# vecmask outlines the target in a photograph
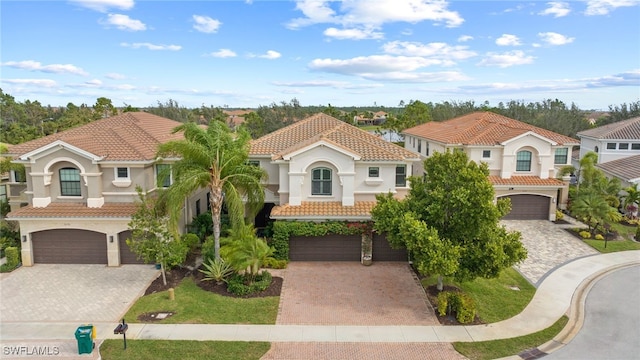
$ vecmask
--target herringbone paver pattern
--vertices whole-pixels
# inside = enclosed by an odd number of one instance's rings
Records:
[[[261,359],[266,360],[351,360],[355,359],[398,360],[425,360],[429,359],[446,360],[460,360],[466,358],[455,351],[450,343],[332,343],[272,343],[271,348]]]

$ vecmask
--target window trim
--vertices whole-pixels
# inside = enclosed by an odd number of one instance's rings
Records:
[[[417,152],[421,154],[422,150],[422,140],[420,139],[419,138],[418,143]]]
[[[521,150],[516,153],[516,167],[515,171],[518,172],[530,172],[532,167],[531,165],[533,156],[532,152],[528,150]],[[528,154],[528,159],[520,159],[518,158],[520,154]],[[525,164],[527,165],[527,169],[520,169],[520,164]]]
[[[333,172],[330,168],[324,167],[317,167],[311,170],[311,196],[332,196],[332,188],[333,184],[332,179]],[[323,178],[325,173],[325,170],[328,171],[328,179]],[[320,179],[315,179],[316,171],[320,174]],[[315,184],[319,184],[319,191],[315,192]],[[326,189],[327,185],[328,183],[328,189]]]
[[[618,150],[629,150],[629,143],[619,143],[618,146]]]
[[[562,165],[566,165],[569,157],[568,155],[569,153],[569,149],[567,148],[556,148],[554,154],[554,164]],[[557,152],[564,150],[564,154],[560,154]],[[564,161],[558,161],[559,157],[564,159]]]
[[[60,197],[75,198],[82,197],[82,189],[80,171],[79,169],[72,167],[63,167],[58,170],[58,173],[60,185]],[[72,170],[78,173],[72,175],[77,175],[77,180],[63,180],[63,170]],[[65,184],[77,184],[78,193],[65,193],[65,187],[67,191],[71,189],[67,186],[63,186]],[[76,186],[74,185],[72,190],[75,190]]]
[[[115,167],[114,170],[114,175],[116,180],[130,180],[131,176],[131,172],[129,167]],[[118,170],[125,169],[127,173],[126,177],[121,177]]]
[[[406,164],[396,165],[395,176],[395,186],[398,187],[406,187],[407,185],[407,168]],[[400,169],[404,169],[402,173],[398,173],[399,168]],[[398,181],[400,175],[401,177],[402,175],[402,181]]]
[[[165,166],[171,169],[171,164],[166,164],[162,163],[164,164],[155,164],[155,170],[156,186],[159,187],[166,188],[170,187],[173,183],[173,174],[171,170],[170,170],[169,175],[168,179],[166,179],[165,178],[165,182],[168,180],[168,185],[163,184],[159,184],[160,179],[159,176],[161,171],[165,171],[158,168],[162,167],[166,167]]]
[[[379,178],[380,176],[380,168],[378,167],[368,167],[368,178]],[[372,175],[372,170],[374,170],[375,174]]]
[[[631,143],[631,150],[640,150],[640,143]]]
[[[607,144],[606,142],[606,149],[609,150],[615,150],[617,148],[617,144],[615,143],[608,142]]]
[[[482,150],[482,158],[485,159],[490,159],[491,157],[491,150]],[[487,155],[489,156],[484,156]]]

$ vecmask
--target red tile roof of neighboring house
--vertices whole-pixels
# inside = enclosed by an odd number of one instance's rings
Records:
[[[534,176],[513,176],[507,179],[496,176],[489,176],[490,182],[495,186],[546,186],[557,187],[565,185],[562,180],[553,178],[542,179],[538,177]]]
[[[606,172],[619,178],[626,181],[632,181],[630,180],[640,179],[640,155],[634,155],[623,158],[602,163],[596,164],[596,167],[601,169]]]
[[[82,203],[52,203],[45,207],[39,207],[35,208],[31,205],[20,208],[9,213],[6,218],[10,219],[45,218],[129,218],[136,210],[138,206],[134,203],[105,203],[101,208],[90,208]]]
[[[271,218],[294,218],[298,217],[303,218],[313,217],[322,218],[340,219],[355,218],[369,218],[371,211],[377,202],[375,201],[362,201],[355,202],[354,206],[344,206],[339,202],[303,202],[298,206],[294,206],[287,204],[274,207],[271,212]]]
[[[183,138],[182,133],[172,134],[172,130],[182,123],[144,112],[128,112],[119,115],[94,121],[90,123],[41,138],[16,145],[10,146],[8,153],[16,157],[20,156],[59,140],[110,161],[132,161],[151,160],[155,159],[157,148],[160,143]]]
[[[319,113],[302,120],[252,141],[250,155],[271,155],[273,159],[280,159],[287,154],[322,140],[345,150],[355,153],[360,156],[362,161],[401,161],[411,159],[417,159],[418,155],[401,147],[383,140],[372,134],[323,113]]]
[[[591,129],[578,132],[576,135],[598,139],[625,140],[640,140],[640,117],[637,117],[617,122]]]
[[[439,122],[432,121],[405,130],[401,133],[448,144],[475,145],[495,145],[500,144],[528,132],[532,132],[551,140],[561,145],[578,145],[580,141],[548,130],[537,127],[491,112],[474,112],[450,120]]]

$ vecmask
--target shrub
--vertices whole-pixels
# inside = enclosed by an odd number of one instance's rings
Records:
[[[443,316],[450,312],[456,313],[456,319],[463,324],[471,322],[475,319],[476,309],[475,301],[468,295],[464,293],[458,292],[445,291],[438,294],[437,299],[437,306],[439,315]]]
[[[448,313],[449,309],[448,310],[449,302],[450,292],[444,291],[445,292],[440,292],[437,296],[437,306],[438,312],[440,316],[444,316]]]
[[[233,274],[233,270],[229,264],[222,259],[217,260],[211,259],[207,262],[203,263],[204,269],[198,270],[205,275],[203,279],[204,281],[208,281],[212,280],[219,284],[226,281],[229,276]]]
[[[17,267],[20,261],[19,256],[18,248],[16,247],[7,247],[5,250],[7,261],[6,263],[8,267],[13,268]]]
[[[268,258],[264,261],[263,266],[267,268],[278,269],[284,269],[286,268],[288,264],[287,260],[271,258]]]
[[[228,292],[238,296],[243,296],[263,291],[267,289],[271,283],[272,279],[271,274],[267,271],[263,271],[256,276],[252,283],[247,283],[251,280],[245,275],[236,274],[230,277],[227,282],[227,288]]]
[[[636,229],[635,240],[639,242],[640,242],[640,225],[638,225]]]
[[[557,209],[556,210],[556,221],[558,221],[563,220],[564,216],[564,213],[561,211]]]
[[[187,233],[182,235],[182,240],[189,249],[189,251],[193,251],[197,248],[200,243],[200,238],[195,234],[191,233]]]
[[[594,238],[597,240],[604,240],[604,236],[600,234],[596,234]]]
[[[580,231],[579,234],[582,238],[586,239],[590,239],[591,237],[591,233],[587,231]]]

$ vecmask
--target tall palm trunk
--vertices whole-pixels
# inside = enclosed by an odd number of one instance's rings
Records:
[[[221,221],[221,215],[223,204],[223,196],[222,189],[211,186],[210,200],[213,226],[214,244],[214,249],[215,259],[218,260],[220,259],[220,243]]]

